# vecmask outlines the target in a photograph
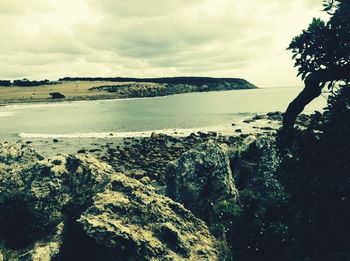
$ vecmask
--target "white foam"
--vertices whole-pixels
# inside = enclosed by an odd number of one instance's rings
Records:
[[[63,138],[61,139],[91,138],[105,139],[106,138],[112,139],[113,138],[141,137],[150,137],[152,133],[165,134],[171,136],[182,137],[186,137],[192,133],[203,132],[216,132],[220,134],[225,136],[234,135],[240,135],[234,132],[235,129],[240,128],[243,133],[256,133],[260,131],[258,128],[253,128],[253,126],[263,127],[268,126],[275,128],[279,127],[280,123],[276,122],[269,124],[267,120],[260,120],[252,124],[247,124],[242,122],[242,119],[240,119],[235,127],[230,124],[220,125],[207,127],[193,128],[162,129],[157,130],[153,130],[128,132],[106,132],[66,133],[62,134],[46,133],[20,133],[19,136],[21,138],[29,138],[34,139],[39,138],[44,139]]]
[[[150,137],[152,133],[160,133],[168,135],[182,137],[187,136],[192,133],[195,133],[199,131],[206,132],[213,131],[218,132],[223,135],[233,135],[233,129],[231,125],[219,125],[221,126],[201,127],[203,128],[172,129],[150,130],[146,131],[126,132],[99,132],[77,133],[54,134],[52,133],[20,133],[18,137],[25,138],[42,138],[46,139],[59,138],[115,138],[138,137]]]

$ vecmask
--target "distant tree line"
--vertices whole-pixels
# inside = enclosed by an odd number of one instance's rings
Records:
[[[0,86],[7,87],[14,86],[25,87],[42,86],[42,85],[55,84],[55,82],[50,82],[48,79],[36,81],[34,80],[32,81],[27,79],[23,79],[21,80],[14,80],[13,82],[9,80],[0,80]]]
[[[12,85],[12,82],[9,80],[0,80],[0,86],[7,86],[5,87],[10,86]]]
[[[243,85],[247,88],[256,88],[256,86],[243,79],[235,78],[222,78],[200,77],[175,77],[153,78],[140,78],[118,77],[65,77],[58,80],[61,81],[99,81],[122,82],[144,82],[164,84],[177,84],[194,85],[198,86],[214,84],[222,84],[226,83],[231,84]]]

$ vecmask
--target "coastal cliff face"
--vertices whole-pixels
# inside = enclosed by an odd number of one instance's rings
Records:
[[[1,240],[0,249],[3,260],[110,260],[116,257],[120,260],[220,260],[219,242],[212,236],[204,222],[197,218],[181,205],[166,197],[157,194],[154,189],[113,170],[109,165],[100,162],[91,156],[60,156],[46,160],[29,148],[19,144],[0,144],[0,195],[0,236]]]

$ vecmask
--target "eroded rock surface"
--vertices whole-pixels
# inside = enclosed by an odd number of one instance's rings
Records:
[[[242,143],[242,145],[238,147],[231,157],[236,187],[240,190],[243,189],[250,189],[256,187],[265,187],[264,192],[274,191],[273,190],[277,191],[281,190],[281,187],[275,176],[276,170],[280,163],[279,153],[273,137],[266,135],[268,136],[262,136],[255,138],[250,137],[245,139]]]
[[[52,159],[45,159],[29,148],[20,144],[0,144],[0,256],[5,260],[132,260],[218,260],[217,242],[209,232],[205,223],[198,219],[194,215],[179,204],[166,197],[156,194],[154,189],[122,174],[115,173],[109,165],[101,163],[90,155],[58,156]]]
[[[166,176],[167,190],[167,195],[176,201],[183,203],[185,207],[189,209],[202,219],[210,223],[210,216],[213,211],[213,207],[223,201],[234,201],[237,197],[237,191],[234,184],[230,166],[229,153],[229,149],[227,145],[215,143],[214,141],[208,141],[189,151],[184,153],[180,158],[169,165],[168,171]]]
[[[116,252],[125,260],[132,260],[133,257],[137,260],[218,260],[218,252],[215,248],[215,240],[208,230],[204,222],[194,217],[192,213],[179,204],[166,197],[156,194],[154,190],[151,186],[146,186],[136,180],[121,174],[111,176],[111,181],[103,192],[96,195],[93,205],[88,210],[83,213],[79,220],[87,234],[91,237],[95,239],[98,244],[105,246],[105,255],[110,257],[112,252]]]

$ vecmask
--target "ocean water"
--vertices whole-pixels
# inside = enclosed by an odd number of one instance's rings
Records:
[[[290,101],[297,95],[301,88],[293,87],[277,87],[275,88],[265,88],[250,90],[241,90],[199,93],[193,93],[154,98],[92,101],[66,102],[46,104],[19,104],[0,107],[0,140],[4,140],[20,138],[44,138],[63,137],[67,138],[90,137],[107,137],[148,136],[153,131],[164,132],[187,133],[197,130],[215,130],[224,131],[231,127],[232,123],[237,122],[254,114],[275,111],[285,111]],[[315,110],[322,110],[326,104],[325,97],[320,97],[306,107],[305,112],[311,112]]]

